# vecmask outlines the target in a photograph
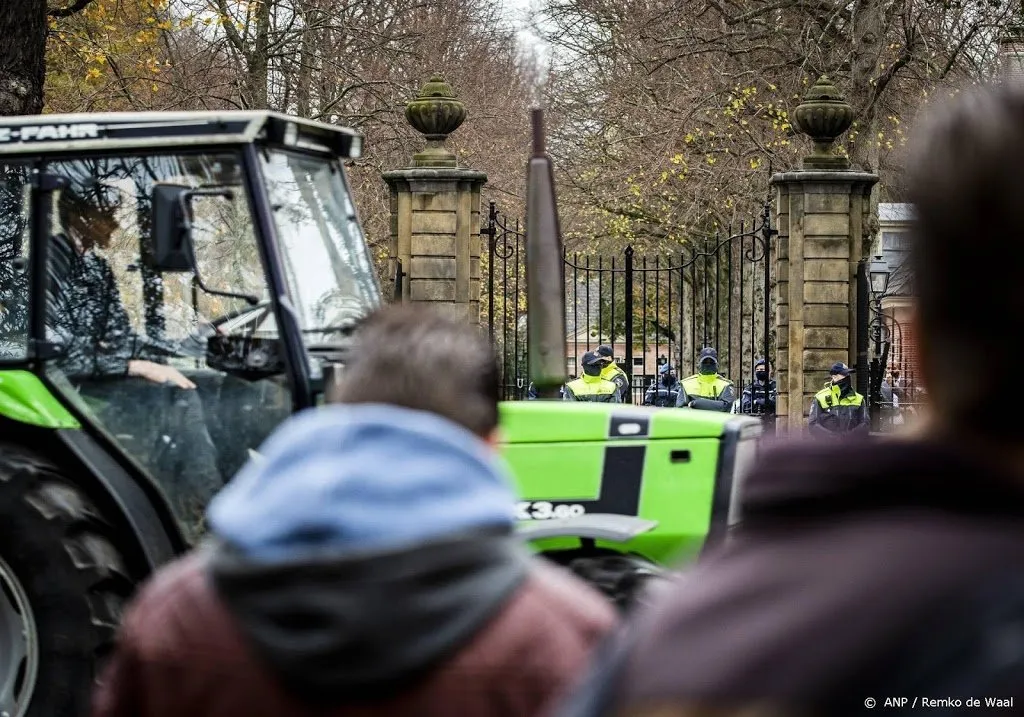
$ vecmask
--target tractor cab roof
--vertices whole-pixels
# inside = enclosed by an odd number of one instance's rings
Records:
[[[113,152],[154,150],[159,148],[259,143],[355,158],[361,155],[362,135],[351,129],[269,111],[204,111],[200,112],[159,112],[33,115],[29,116],[0,117],[0,156],[50,154],[92,151]]]

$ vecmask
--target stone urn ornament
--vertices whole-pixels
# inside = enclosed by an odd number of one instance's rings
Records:
[[[850,168],[850,162],[848,158],[835,153],[833,145],[837,139],[851,127],[854,117],[853,109],[833,83],[826,76],[822,76],[808,91],[793,113],[793,123],[798,130],[812,139],[814,143],[814,151],[803,159],[804,169],[835,170],[845,170]]]
[[[458,100],[450,84],[439,74],[435,74],[422,87],[417,97],[406,104],[405,116],[410,125],[425,136],[427,144],[424,150],[414,155],[413,159],[415,167],[457,167],[457,157],[444,146],[446,138],[463,123],[467,115],[464,103]]]

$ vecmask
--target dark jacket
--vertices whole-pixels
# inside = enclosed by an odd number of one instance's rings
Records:
[[[207,517],[215,540],[201,550],[158,573],[128,610],[117,649],[95,698],[94,717],[265,717],[356,715],[537,715],[582,668],[591,650],[616,620],[611,604],[569,574],[530,556],[514,533],[514,497],[506,473],[481,440],[445,420],[419,411],[366,405],[331,407],[309,411],[288,422],[263,445],[263,460],[249,464],[212,502]]]
[[[772,415],[776,414],[777,392],[777,385],[775,380],[769,380],[768,382],[754,381],[747,385],[742,391],[740,403],[740,412],[744,414],[765,415]]]
[[[800,443],[782,446],[764,455],[748,482],[742,505],[743,524],[730,541],[706,554],[602,661],[588,683],[560,715],[564,717],[694,715],[706,708],[726,717],[751,706],[779,710],[778,714],[831,716],[864,715],[864,699],[891,696],[947,697],[961,683],[942,680],[965,675],[993,648],[999,658],[1024,656],[1024,636],[1008,629],[995,646],[974,651],[936,651],[973,615],[980,593],[1024,574],[1024,481],[985,468],[947,442],[853,439],[842,445]],[[1002,682],[1009,694],[953,694],[962,697],[1015,697],[1024,705],[1024,668]]]
[[[55,291],[51,295],[51,324],[53,328],[53,341],[63,353],[56,363],[65,374],[73,379],[94,379],[127,375],[129,361],[135,359],[160,360],[160,354],[150,348],[132,327],[109,262],[91,250],[77,255],[68,247],[60,256],[66,259],[66,268],[54,276]]]
[[[812,400],[809,412],[808,423],[810,433],[817,437],[830,439],[854,434],[865,435],[870,432],[870,419],[867,402],[862,394],[858,393],[850,386],[843,388],[830,383],[818,392]]]
[[[642,405],[664,407],[671,407],[676,405],[680,388],[680,382],[673,376],[670,380],[663,377],[659,378],[657,382],[652,384],[646,389]]]
[[[536,388],[533,382],[530,382],[528,386],[527,395],[527,400],[538,400],[539,396]],[[565,385],[562,385],[559,390],[559,397],[560,399],[564,398]]]

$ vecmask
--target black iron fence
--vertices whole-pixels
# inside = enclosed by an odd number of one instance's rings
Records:
[[[567,342],[566,370],[570,377],[577,375],[580,355],[603,344],[611,344],[617,361],[631,378],[634,403],[640,403],[647,387],[658,380],[658,367],[669,362],[680,379],[696,371],[700,350],[707,345],[717,349],[720,372],[735,383],[737,397],[752,380],[757,359],[766,358],[771,381],[774,340],[771,299],[772,235],[770,207],[767,203],[761,215],[740,224],[736,232],[731,226],[719,236],[687,241],[678,252],[652,256],[638,255],[630,245],[616,256],[593,256],[573,252],[564,254]],[[506,400],[526,398],[527,386],[525,231],[518,219],[507,218],[491,203],[482,235],[487,244],[485,318],[488,329],[501,354],[503,395]]]

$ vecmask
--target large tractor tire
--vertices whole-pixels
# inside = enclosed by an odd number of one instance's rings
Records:
[[[0,715],[7,717],[51,717],[87,715],[97,665],[112,644],[123,603],[132,588],[123,561],[110,539],[111,529],[86,496],[53,465],[20,448],[0,444]]]

